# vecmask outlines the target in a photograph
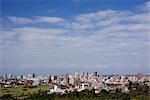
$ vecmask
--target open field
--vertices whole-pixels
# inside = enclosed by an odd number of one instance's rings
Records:
[[[39,86],[31,88],[27,87],[23,87],[9,88],[0,88],[0,96],[7,95],[5,94],[10,94],[14,96],[14,97],[27,96],[29,94],[31,94],[37,92],[39,90],[47,91],[48,90],[51,88],[51,85],[43,85]]]

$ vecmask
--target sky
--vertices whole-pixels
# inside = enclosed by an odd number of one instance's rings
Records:
[[[0,0],[0,24],[0,73],[2,74],[6,73],[19,74],[29,74],[27,73],[46,74],[71,73],[82,70],[88,72],[92,72],[96,71],[100,74],[135,74],[139,72],[142,72],[146,74],[150,74],[150,56],[149,52],[150,40],[150,0]]]

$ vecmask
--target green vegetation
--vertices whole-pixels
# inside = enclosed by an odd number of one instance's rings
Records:
[[[25,86],[13,88],[0,88],[0,96],[7,95],[9,94],[15,97],[18,97],[27,96],[33,93],[38,91],[39,90],[46,91],[50,89],[52,87],[49,85],[44,85],[40,86],[27,86],[29,87]]]
[[[94,92],[90,91],[84,91],[80,92],[80,93],[75,91],[75,92],[65,94],[61,95],[62,94],[57,94],[47,95],[47,91],[42,91],[40,90],[35,93],[35,91],[33,94],[27,95],[29,96],[23,99],[26,100],[149,100],[149,96],[147,95],[137,95],[135,96],[130,93],[114,93],[103,91],[102,93],[96,94]],[[4,96],[0,98],[3,100],[17,100],[17,99],[10,95],[4,95]]]
[[[90,91],[89,90],[85,90],[81,92],[80,93],[76,91],[70,93],[62,94],[64,95],[58,94],[47,94],[47,90],[51,89],[50,88],[50,86],[42,86],[26,88],[9,88],[8,90],[12,92],[10,92],[6,94],[6,89],[5,92],[1,94],[1,96],[0,100],[15,100],[24,98],[24,100],[150,100],[150,94],[149,87],[148,87],[144,85],[134,84],[130,84],[130,92],[128,93],[122,93],[118,91],[115,92],[117,93],[109,92],[108,92],[104,90],[99,93],[98,94],[94,93],[94,90]],[[23,93],[27,95],[21,95]],[[136,86],[136,90],[134,89]],[[1,88],[1,92],[3,91]],[[12,91],[13,90],[15,91]]]

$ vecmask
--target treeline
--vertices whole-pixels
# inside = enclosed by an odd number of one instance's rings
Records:
[[[20,97],[20,100],[133,100],[131,99],[138,100],[149,100],[150,98],[149,98],[150,96],[146,94],[136,95],[129,93],[112,93],[104,91],[98,94],[93,93],[95,92],[89,91],[85,91],[79,92],[81,93],[74,91],[76,92],[73,92],[61,95],[62,94],[57,94],[47,95],[47,91],[39,91],[36,93],[34,93],[30,95],[26,98],[22,99]],[[16,98],[11,95],[5,95],[1,97],[1,100],[19,100],[19,98]]]

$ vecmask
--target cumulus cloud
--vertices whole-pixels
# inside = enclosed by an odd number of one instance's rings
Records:
[[[26,24],[33,23],[32,19],[28,18],[21,17],[11,16],[7,18],[9,19],[9,20],[14,23],[21,24]]]
[[[141,10],[144,11],[148,11],[149,13],[150,9],[150,1],[145,2],[143,5],[138,6],[137,9],[141,11]]]
[[[130,15],[131,12],[127,11],[123,11],[109,10],[101,10],[103,11],[98,11],[94,13],[90,13],[82,14],[78,15],[75,20],[78,22],[79,22],[83,25],[80,26],[85,25],[93,24],[91,25],[95,26],[92,28],[96,27],[99,27],[109,25],[113,23],[119,22],[123,20],[123,18],[124,18]]]
[[[116,72],[117,73],[136,73],[140,71],[148,73],[149,63],[149,37],[150,25],[149,20],[147,16],[149,12],[136,13],[129,11],[104,10],[103,10],[95,12],[77,15],[71,21],[57,18],[53,17],[51,21],[51,17],[41,17],[35,18],[40,22],[55,23],[59,23],[63,22],[63,28],[39,28],[33,27],[13,28],[9,30],[5,30],[1,32],[0,41],[1,48],[2,54],[2,61],[1,66],[7,68],[11,65],[13,68],[25,70],[32,69],[40,71],[41,68],[48,70],[51,70],[55,68],[58,70],[61,69],[72,69],[76,70],[81,69],[85,69],[103,71],[109,71],[108,73]],[[77,35],[71,35],[75,33]],[[84,33],[86,35],[80,35]]]

